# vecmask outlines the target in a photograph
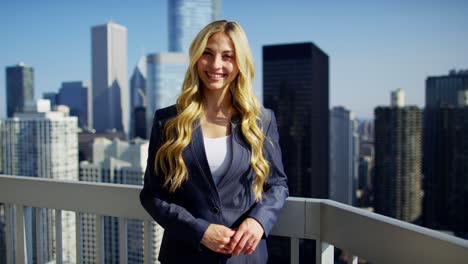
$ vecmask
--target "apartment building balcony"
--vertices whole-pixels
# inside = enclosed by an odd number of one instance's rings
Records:
[[[289,197],[272,232],[273,235],[288,237],[290,241],[290,248],[284,250],[290,250],[290,263],[299,263],[299,239],[309,239],[316,240],[316,263],[334,263],[334,246],[348,252],[348,263],[358,263],[358,259],[362,258],[372,263],[468,263],[468,241],[449,235],[329,200]],[[76,212],[76,227],[80,226],[80,214],[85,213],[96,214],[97,229],[96,248],[98,259],[102,261],[104,257],[104,248],[102,222],[104,216],[119,217],[119,231],[120,263],[127,263],[126,224],[127,219],[138,219],[144,221],[144,255],[145,263],[152,263],[150,234],[152,219],[140,205],[139,196],[141,186],[65,181],[16,176],[0,175],[0,203],[5,205],[6,223],[5,231],[7,263],[25,263],[25,242],[24,207],[45,208],[54,209],[56,217],[60,217],[62,210]],[[80,228],[76,228],[76,241],[77,263],[82,263]],[[59,237],[56,241],[56,263],[62,263],[62,245]],[[61,234],[61,222],[56,220],[56,234]]]

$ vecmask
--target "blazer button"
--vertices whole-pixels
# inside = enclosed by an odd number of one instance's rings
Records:
[[[213,207],[212,209],[211,207],[211,212],[214,214],[218,215],[220,212],[219,208],[217,207]]]

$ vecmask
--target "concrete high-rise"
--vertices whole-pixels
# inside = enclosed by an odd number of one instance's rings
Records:
[[[289,191],[291,196],[322,198],[329,198],[329,57],[322,50],[312,43],[298,43],[294,44],[263,46],[263,89],[264,105],[274,111],[277,119],[285,171],[288,176]]]
[[[1,127],[3,137],[2,146],[2,156],[5,174],[23,176],[68,180],[78,180],[78,135],[77,118],[66,116],[65,112],[50,111],[50,102],[46,100],[39,100],[35,103],[27,103],[23,113],[16,113],[14,117],[9,118],[4,121]],[[55,259],[54,248],[55,244],[54,227],[55,220],[54,211],[47,209],[40,209],[26,208],[25,213],[27,258],[29,263],[45,263]],[[62,211],[62,227],[63,261],[68,262],[76,261],[75,217],[74,213]],[[40,214],[40,232],[35,231],[37,226],[34,221],[36,214]],[[41,252],[37,252],[36,241],[41,241]],[[35,238],[39,233],[40,238]]]
[[[127,28],[112,22],[101,25],[92,27],[91,32],[92,45],[91,49],[92,67],[93,125],[94,129],[98,132],[104,132],[110,130],[116,130],[128,133],[129,119],[129,106],[127,68]]]
[[[146,94],[146,85],[147,67],[146,56],[141,56],[133,72],[132,76],[130,80],[130,94],[131,128],[130,138],[140,137],[141,138],[146,138],[146,118],[140,119],[140,115],[146,116],[147,97]]]
[[[93,159],[92,163],[85,161],[80,163],[80,180],[85,181],[111,183],[137,185],[143,185],[143,178],[146,167],[148,145],[148,141],[136,139],[129,142],[121,141],[116,138],[111,141],[105,138],[95,138],[93,145]],[[143,221],[129,219],[127,222],[127,252],[128,260],[124,263],[144,263],[143,249],[144,247],[143,240]],[[104,263],[119,263],[120,258],[119,247],[118,218],[112,217],[104,217],[104,245],[105,243]],[[94,263],[99,262],[96,258],[95,248],[93,247],[96,235],[96,219],[95,215],[89,214],[83,214],[82,218],[83,244],[83,259],[85,263]],[[159,253],[159,247],[162,237],[163,229],[153,221],[153,230],[152,237],[154,248],[152,255],[155,264]]]
[[[92,99],[91,88],[88,82],[84,81],[75,81],[71,82],[62,82],[62,85],[57,96],[57,104],[66,105],[70,110],[70,115],[78,117],[78,124],[80,128],[92,128]]]
[[[23,63],[19,63],[18,65],[9,67],[6,68],[6,95],[7,117],[13,117],[14,113],[23,112],[24,106],[26,102],[34,100],[34,71],[32,67],[28,66]]]
[[[421,186],[422,176],[421,172],[422,160],[421,150],[422,120],[421,110],[415,106],[404,106],[404,102],[397,100],[397,103],[390,106],[380,106],[375,109],[375,175],[374,194],[375,198],[374,205],[375,212],[384,215],[405,221],[415,223],[420,220],[422,208],[422,194]]]
[[[182,52],[187,54],[191,43],[200,30],[205,26],[211,22],[220,19],[220,0],[169,0],[168,4],[169,50],[171,52]]]
[[[450,173],[447,169],[453,165],[447,164],[447,151],[455,151],[446,149],[448,142],[454,141],[453,137],[445,134],[452,129],[463,124],[463,122],[456,118],[446,116],[448,115],[452,116],[460,110],[448,110],[458,106],[458,97],[461,92],[468,90],[468,70],[461,70],[459,71],[451,70],[448,75],[440,76],[434,76],[426,78],[426,98],[424,116],[423,172],[424,176],[424,225],[429,228],[446,230],[452,229],[447,211],[447,207],[450,202],[447,200],[450,196],[448,178]],[[460,124],[452,123],[443,123],[449,121],[452,122],[461,122]]]
[[[356,199],[359,158],[359,136],[357,132],[357,123],[352,112],[343,107],[335,107],[331,110],[330,117],[330,199],[343,203],[351,205],[355,205]]]
[[[184,78],[188,65],[188,56],[183,53],[159,53],[155,54],[151,54],[147,56],[147,85],[146,85],[148,104],[147,103],[146,114],[147,135],[149,135],[155,110],[175,104],[178,97],[181,91]]]

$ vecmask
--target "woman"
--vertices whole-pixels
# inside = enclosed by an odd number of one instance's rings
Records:
[[[276,122],[272,111],[261,108],[252,91],[254,70],[248,42],[244,32],[237,22],[215,21],[201,30],[190,47],[190,61],[181,92],[176,105],[157,110],[154,117],[143,190],[140,195],[141,203],[149,213],[165,230],[158,259],[163,263],[266,263],[268,257],[265,239],[273,226],[288,194],[287,179],[283,169]]]

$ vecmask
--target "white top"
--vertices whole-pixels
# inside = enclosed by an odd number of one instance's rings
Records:
[[[217,186],[221,178],[227,171],[231,163],[232,157],[232,152],[231,135],[226,136],[218,138],[210,138],[204,137],[204,143],[206,155],[213,179]]]

